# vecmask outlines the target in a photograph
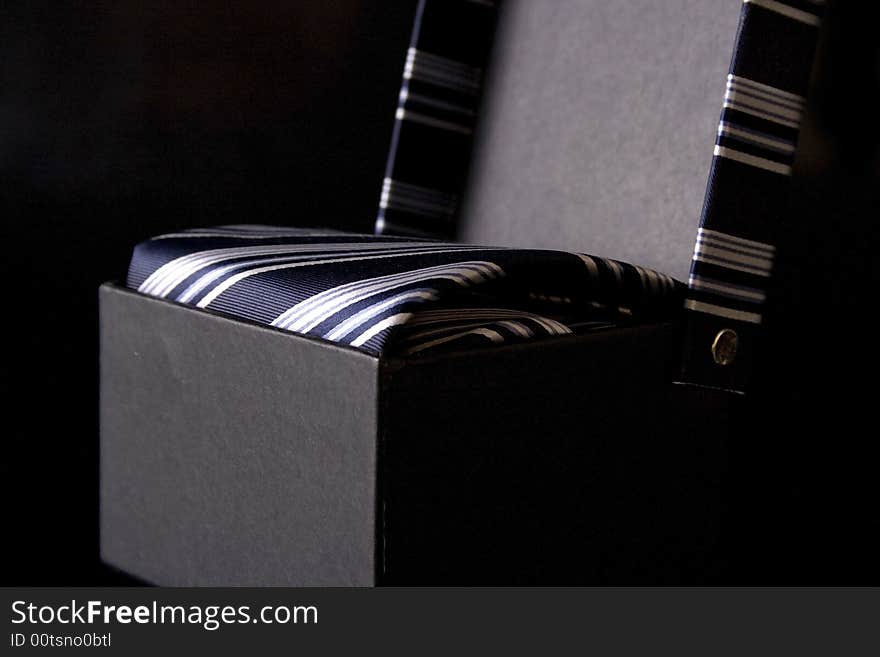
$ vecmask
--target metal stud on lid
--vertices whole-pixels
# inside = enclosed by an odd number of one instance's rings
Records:
[[[725,366],[734,362],[737,352],[739,339],[737,333],[731,329],[722,329],[716,336],[711,347],[712,355],[715,363],[721,366]]]

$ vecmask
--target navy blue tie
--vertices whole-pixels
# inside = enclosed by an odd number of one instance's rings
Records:
[[[344,344],[371,353],[413,354],[524,341],[600,329],[608,326],[669,317],[680,312],[684,287],[669,276],[629,264],[583,254],[470,245],[419,239],[264,226],[228,226],[161,235],[135,247],[126,284],[145,294],[293,332]]]

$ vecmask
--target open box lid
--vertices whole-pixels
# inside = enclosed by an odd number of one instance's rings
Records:
[[[562,0],[515,0],[503,6],[486,84],[472,167],[459,227],[460,238],[470,242],[580,250],[647,266],[686,281],[694,240],[694,227],[700,215],[718,120],[719,103],[740,13],[739,1],[671,0],[663,2],[585,2]]]
[[[682,381],[737,391],[746,388],[775,252],[775,235],[787,207],[790,177],[813,59],[823,1],[813,0],[640,1],[623,3],[565,0],[507,0],[503,3],[421,0],[407,62],[377,226],[378,232],[455,236],[467,242],[563,249],[595,253],[664,271],[690,283]],[[482,81],[485,94],[477,119],[477,100]]]

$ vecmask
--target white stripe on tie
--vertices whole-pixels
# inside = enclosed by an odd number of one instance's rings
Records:
[[[744,238],[730,234],[699,227],[698,234],[709,239],[718,239],[722,241],[733,242],[744,247],[748,247],[757,250],[769,252],[771,254],[776,251],[776,246],[769,244]]]
[[[412,251],[382,255],[373,255],[357,257],[333,258],[300,263],[283,264],[263,267],[243,272],[224,281],[198,302],[196,306],[200,308],[205,308],[224,292],[241,281],[253,276],[268,272],[310,266],[382,259],[387,259],[441,253],[446,251],[425,250],[421,251]],[[480,247],[469,247],[460,249],[448,249],[449,252],[480,251],[488,250]]]
[[[412,354],[436,346],[471,335],[481,335],[488,338],[494,343],[499,343],[504,342],[503,336],[496,331],[484,328],[480,328],[456,334],[417,345],[406,350],[405,354]]]
[[[820,20],[818,16],[805,11],[800,10],[775,0],[743,0],[747,4],[752,4],[785,16],[803,23],[815,26],[820,25]]]
[[[436,290],[431,290],[421,289],[417,290],[411,290],[394,296],[372,305],[354,314],[322,337],[331,340],[338,340],[344,337],[366,322],[390,308],[400,305],[405,302],[415,300],[428,301],[436,299]]]
[[[784,164],[721,146],[716,146],[714,150],[714,155],[779,174],[784,175],[791,175],[792,169],[790,165]]]
[[[481,261],[471,262],[466,261],[454,263],[447,263],[430,267],[424,267],[417,270],[410,270],[364,279],[359,279],[351,282],[326,289],[303,300],[290,308],[275,319],[275,324],[279,326],[285,326],[301,319],[319,308],[324,307],[335,299],[341,298],[345,295],[359,292],[368,287],[375,287],[379,284],[391,284],[401,281],[411,282],[426,279],[428,274],[445,272],[451,269],[482,264]]]
[[[710,304],[688,299],[685,304],[685,307],[691,310],[704,313],[744,322],[757,324],[761,323],[762,319],[761,315],[756,313],[746,312],[727,308],[713,304]]]
[[[482,279],[478,275],[474,275],[473,271],[463,267],[432,273],[427,279],[424,275],[418,275],[401,278],[377,286],[369,287],[343,295],[334,300],[326,302],[307,315],[287,322],[278,326],[304,333],[310,331],[347,307],[373,296],[380,294],[414,283],[422,282],[429,279],[438,280],[450,280],[462,286],[467,286],[469,277],[471,282],[478,283]]]
[[[374,325],[350,342],[351,346],[357,347],[361,346],[374,336],[392,326],[405,323],[412,315],[412,313],[400,313],[387,318]]]

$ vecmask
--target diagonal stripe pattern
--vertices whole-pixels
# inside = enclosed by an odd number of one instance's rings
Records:
[[[340,232],[260,226],[225,226],[160,235],[135,247],[127,280],[128,286],[147,295],[343,344],[375,355],[393,353],[408,355],[521,342],[602,329],[621,323],[667,318],[680,312],[684,286],[668,276],[652,270],[586,254],[467,245],[420,239],[357,235]]]

